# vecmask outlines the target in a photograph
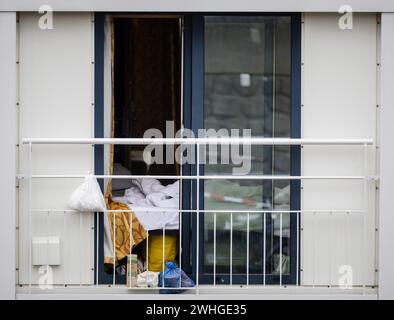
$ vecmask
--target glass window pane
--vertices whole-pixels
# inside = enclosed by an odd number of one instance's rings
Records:
[[[290,89],[291,53],[291,17],[217,16],[205,17],[204,96],[204,129],[215,129],[209,135],[231,135],[230,129],[239,129],[242,137],[242,129],[250,129],[252,137],[290,137],[291,128],[290,123],[291,94]],[[246,274],[246,248],[247,210],[290,210],[290,180],[275,181],[243,180],[232,180],[205,180],[204,185],[204,208],[211,210],[245,210],[245,213],[233,213],[233,274]],[[279,239],[282,235],[282,270],[284,274],[289,272],[289,260],[290,213],[282,214],[282,229],[278,215],[266,214],[266,242],[267,248],[265,272],[274,275],[279,269]],[[250,160],[250,175],[290,175],[290,148],[286,146],[252,146]],[[249,270],[250,274],[262,274],[264,270],[263,243],[264,221],[262,213],[250,213],[250,235]],[[216,213],[216,273],[229,273],[230,257],[230,213]],[[207,150],[206,157],[205,174],[230,175],[235,164],[231,163],[222,163],[221,148],[216,151]],[[214,249],[213,236],[214,214],[205,214],[204,224],[205,252],[204,271],[213,272],[213,253]],[[217,164],[209,163],[216,156]]]

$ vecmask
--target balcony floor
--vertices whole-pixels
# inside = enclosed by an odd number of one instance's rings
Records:
[[[197,289],[188,290],[181,294],[159,294],[159,289],[150,289],[138,288],[128,289],[123,286],[113,286],[102,285],[98,286],[77,286],[57,287],[55,286],[51,289],[41,289],[36,286],[32,286],[29,293],[29,286],[17,287],[16,298],[22,300],[42,300],[70,299],[125,300],[191,300],[214,300],[218,298],[225,300],[266,300],[276,299],[293,300],[322,300],[329,299],[350,300],[354,299],[361,300],[374,300],[378,298],[376,288],[367,287],[364,289],[361,287],[355,287],[351,289],[343,289],[336,287],[326,287],[288,286],[284,287],[272,286],[252,286],[246,287],[234,286],[230,288],[229,286],[220,286],[200,285],[197,294]]]

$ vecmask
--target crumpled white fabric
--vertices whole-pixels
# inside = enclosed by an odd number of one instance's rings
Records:
[[[68,205],[71,209],[82,212],[100,212],[106,210],[106,206],[104,198],[99,185],[96,178],[92,174],[85,177],[84,181],[72,194],[69,200]]]
[[[164,227],[168,230],[179,229],[179,180],[167,186],[163,186],[159,180],[151,178],[132,179],[132,187],[126,190],[124,197],[114,197],[113,200],[119,202],[127,204],[135,213],[143,227],[147,230],[152,230],[161,229]],[[161,208],[166,210],[164,211],[160,211]],[[169,210],[174,208],[174,211]]]

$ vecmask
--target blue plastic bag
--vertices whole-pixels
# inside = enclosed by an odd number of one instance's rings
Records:
[[[179,288],[194,287],[195,285],[194,281],[188,277],[184,271],[177,267],[176,262],[166,262],[166,269],[160,273],[159,278],[159,287],[175,288]],[[160,290],[160,293],[170,294],[173,293],[180,293],[185,290],[167,290],[163,289],[165,290]]]

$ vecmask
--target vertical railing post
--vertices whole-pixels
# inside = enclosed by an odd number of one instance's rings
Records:
[[[250,214],[248,211],[247,216],[247,243],[246,260],[246,282],[247,288],[249,285],[249,259],[250,241]]]
[[[28,230],[29,252],[29,268],[28,266],[29,274],[28,276],[29,280],[29,294],[31,294],[32,284],[32,209],[31,205],[32,195],[32,144],[33,143],[29,142],[28,155]]]
[[[266,285],[266,212],[263,212],[263,267],[262,265],[263,271],[263,282],[264,288]]]
[[[179,218],[179,257],[179,267],[181,271],[182,269],[182,215],[183,213],[182,208],[182,204],[180,201],[179,206],[179,212],[178,210]],[[184,185],[183,184],[182,177],[181,180],[180,186]],[[180,199],[182,199],[182,195],[180,193]],[[182,287],[182,283],[180,282],[181,283],[181,287]],[[180,273],[180,277],[181,279],[181,275]]]
[[[232,286],[233,282],[233,213],[230,213],[230,267],[229,265],[230,269],[230,286]]]
[[[63,286],[66,287],[67,285],[67,280],[66,263],[66,257],[64,247],[63,248],[62,252],[63,262]],[[63,211],[63,236],[64,240],[66,237],[65,237],[67,230],[67,222],[66,224],[67,212],[65,211]]]
[[[84,247],[80,244],[82,244],[82,214],[83,213],[79,212],[79,285],[82,286],[82,258],[83,256],[82,251],[82,247]]]
[[[149,271],[149,230],[146,230],[146,236],[147,234],[146,241],[146,271]]]
[[[133,214],[130,210],[129,215],[129,240],[130,246],[129,253],[129,257],[130,265],[128,262],[126,265],[131,268],[131,259],[133,244]],[[129,276],[129,271],[130,270],[126,269],[126,278],[130,277]],[[131,279],[126,279],[126,284],[128,280],[129,280],[131,284]],[[138,259],[137,261],[137,267],[138,265]],[[130,273],[131,275],[131,270]]]
[[[199,292],[199,244],[200,236],[199,223],[200,207],[200,200],[199,196],[200,190],[200,144],[201,143],[197,142],[196,162],[197,166],[196,173],[197,174],[196,179],[196,190],[196,216],[197,214],[196,221],[196,225],[197,223],[196,230],[196,237],[197,241],[196,246],[196,293],[198,296]]]
[[[47,211],[46,220],[46,275],[49,275],[49,267],[50,269],[49,260],[50,255],[49,255],[50,237],[50,221],[49,223],[50,215],[50,210]],[[51,283],[50,283],[51,285],[53,284]]]
[[[163,224],[162,233],[162,276],[162,286],[164,289],[164,279],[165,261],[165,223]],[[181,277],[180,275],[180,287],[182,287]],[[163,213],[164,215],[164,212]]]
[[[350,252],[349,248],[350,250],[349,232],[349,213],[347,210],[345,217],[344,237],[345,247],[345,265],[350,265],[350,258],[349,260]]]
[[[96,286],[98,289],[99,283],[99,244],[99,212],[96,212],[96,231],[96,254],[95,269],[96,275],[95,273],[96,282]]]
[[[312,285],[313,289],[315,287],[316,279],[315,280],[316,274],[316,250],[317,232],[317,227],[316,216],[316,212],[313,212],[313,216],[312,214],[313,220],[313,238],[312,242],[313,246],[313,281]]]
[[[282,231],[283,221],[282,212],[280,212],[279,215],[279,222],[280,220],[279,226],[280,224],[279,231],[279,269],[280,285],[282,288],[282,272],[283,274],[282,265],[282,248],[283,242],[282,244],[283,229]]]
[[[113,216],[113,286],[115,286],[116,280],[116,212],[112,212]]]
[[[329,262],[328,260],[329,266],[329,285],[327,286],[331,287],[332,285],[332,256],[333,258],[332,249],[333,246],[332,241],[333,243],[332,234],[332,225],[333,215],[331,211],[329,214],[329,220],[327,226],[328,226],[328,230],[329,248]]]
[[[216,248],[216,236],[217,220],[217,216],[216,212],[212,214],[214,215],[213,217],[214,219],[213,224],[213,240],[214,244],[213,249],[213,257],[214,261],[213,262],[213,286],[216,286]]]
[[[298,211],[296,214],[297,221],[296,222],[296,285],[299,286],[300,284],[299,270],[300,256],[299,258],[300,237],[299,232],[300,234],[300,217],[301,211]]]
[[[366,238],[367,234],[367,229],[368,207],[368,194],[367,185],[368,163],[367,145],[366,142],[363,146],[363,176],[364,174],[363,181],[363,212],[362,235],[362,245],[363,249],[362,252],[363,256],[361,257],[362,261],[361,265],[362,271],[362,277],[363,295],[367,294],[366,293],[366,287],[368,264],[368,251]]]

